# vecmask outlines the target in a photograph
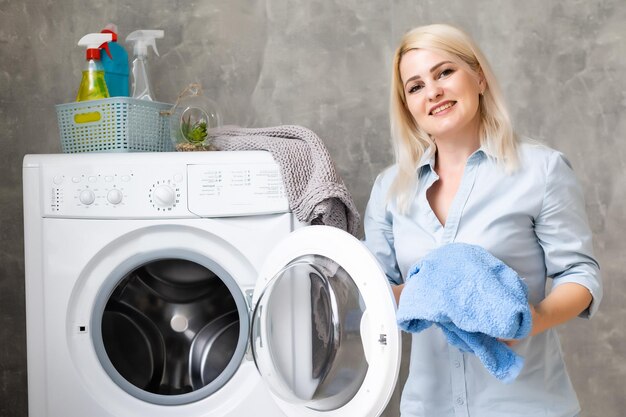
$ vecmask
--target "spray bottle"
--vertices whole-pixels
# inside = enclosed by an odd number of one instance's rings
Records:
[[[78,45],[86,47],[86,57],[87,63],[82,73],[82,78],[76,99],[76,101],[82,101],[109,98],[109,94],[104,77],[104,69],[101,62],[100,49],[104,48],[109,54],[106,43],[112,40],[112,35],[109,33],[93,33],[84,36],[79,40]]]
[[[132,63],[132,98],[154,101],[154,97],[149,80],[147,68],[147,47],[151,46],[156,54],[159,55],[156,46],[155,40],[164,37],[164,30],[138,30],[129,34],[126,39],[127,42],[134,42],[134,57]]]
[[[102,55],[102,63],[105,73],[105,79],[110,96],[115,97],[120,96],[125,97],[129,97],[129,68],[128,55],[125,49],[118,43],[117,26],[109,22],[100,33],[112,33],[112,39],[107,45],[112,58],[107,55]]]

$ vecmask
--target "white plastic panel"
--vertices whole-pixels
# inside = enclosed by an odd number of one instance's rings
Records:
[[[244,164],[240,163],[230,164],[188,165],[188,202],[190,211],[202,217],[233,216],[287,212],[289,207],[279,167],[272,160],[265,163]]]
[[[63,218],[115,219],[137,219],[221,217],[256,215],[289,212],[289,207],[279,168],[270,153],[262,151],[233,151],[235,152],[120,153],[37,155],[26,155],[24,166],[30,168],[39,168],[42,217]]]

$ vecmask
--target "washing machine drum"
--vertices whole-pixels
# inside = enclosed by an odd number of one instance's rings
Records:
[[[236,371],[244,355],[247,342],[248,324],[247,317],[240,320],[241,310],[245,311],[245,302],[240,292],[231,291],[224,281],[208,268],[191,261],[179,259],[163,259],[153,261],[131,271],[119,281],[108,298],[101,319],[102,350],[100,358],[111,377],[121,386],[132,394],[149,401],[170,404],[188,402],[209,395],[225,384]]]

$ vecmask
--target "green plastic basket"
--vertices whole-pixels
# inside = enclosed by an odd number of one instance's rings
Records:
[[[169,118],[167,111],[172,108],[171,104],[141,100],[125,97],[116,97],[104,99],[56,105],[62,151],[66,153],[95,152],[158,152],[175,150],[170,138]]]

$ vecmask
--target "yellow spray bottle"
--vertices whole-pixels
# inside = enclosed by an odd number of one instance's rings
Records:
[[[86,47],[86,57],[87,63],[82,73],[82,78],[76,99],[77,102],[91,100],[109,98],[109,93],[106,84],[104,74],[104,69],[101,62],[100,49],[103,47],[110,56],[106,43],[112,40],[112,33],[93,33],[84,36],[79,40],[78,45]]]

